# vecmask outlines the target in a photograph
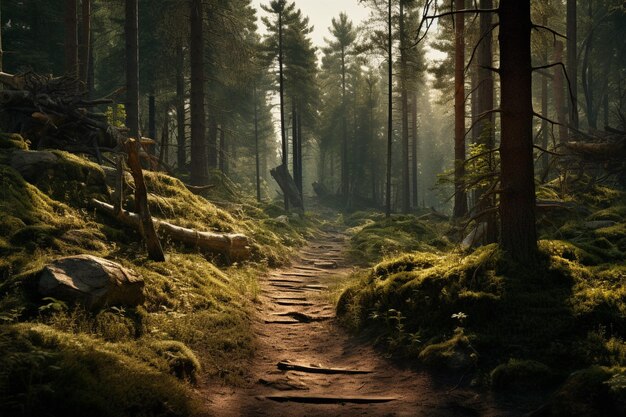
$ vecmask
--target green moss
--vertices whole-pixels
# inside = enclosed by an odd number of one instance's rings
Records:
[[[29,146],[27,142],[18,134],[10,134],[0,133],[0,149],[10,149],[27,150]]]
[[[394,256],[400,253],[415,251],[434,252],[451,248],[451,243],[444,237],[448,227],[442,223],[438,223],[421,220],[414,216],[394,216],[389,219],[380,218],[380,216],[374,216],[370,218],[365,218],[363,223],[351,229],[351,255],[354,260],[361,263],[368,262],[378,262],[386,256]],[[348,218],[348,223],[354,224],[359,217]]]
[[[453,337],[440,343],[433,343],[424,348],[419,354],[419,358],[425,365],[436,367],[443,367],[456,370],[466,370],[476,365],[478,359],[478,355],[476,351],[472,346],[469,339],[461,329],[457,329]]]
[[[532,360],[528,360],[510,359],[507,363],[497,366],[491,373],[492,386],[496,389],[545,389],[555,384],[559,379],[558,375],[553,372],[546,364]]]
[[[41,325],[20,325],[0,327],[0,345],[4,354],[0,358],[0,413],[13,416],[48,415],[55,416],[85,414],[96,416],[186,416],[194,413],[196,409],[191,391],[171,377],[153,366],[159,362],[157,353],[151,353],[152,360],[144,361],[138,357],[147,353],[145,349],[105,343],[86,337],[63,332]],[[136,351],[137,357],[127,354],[129,350]]]
[[[196,378],[201,369],[200,363],[195,354],[187,346],[180,342],[176,341],[164,341],[154,342],[153,347],[155,351],[166,359],[170,370],[170,373],[183,380],[188,380],[192,382],[196,382]]]
[[[613,377],[624,372],[623,368],[609,368],[596,366],[578,371],[572,374],[553,396],[543,411],[542,416],[553,417],[598,417],[623,415],[626,411],[626,403],[623,391],[611,389],[610,383]]]

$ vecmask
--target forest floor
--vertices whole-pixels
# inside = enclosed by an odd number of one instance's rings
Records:
[[[328,289],[349,278],[353,267],[344,255],[350,240],[340,229],[328,228],[300,250],[290,266],[271,271],[261,279],[261,293],[257,301],[253,327],[256,338],[256,352],[249,364],[249,377],[243,387],[232,387],[215,380],[199,386],[206,416],[325,416],[517,416],[529,411],[530,403],[520,407],[518,402],[496,398],[490,393],[470,388],[462,375],[440,374],[401,367],[386,357],[363,338],[352,336],[335,321],[335,306],[331,304]],[[344,371],[366,371],[367,373],[341,373]],[[292,369],[294,365],[303,365],[302,369]]]

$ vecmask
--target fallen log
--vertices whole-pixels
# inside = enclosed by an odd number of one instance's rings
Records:
[[[235,261],[247,259],[250,255],[250,250],[248,238],[244,235],[240,234],[222,234],[210,232],[203,232],[174,225],[170,223],[154,218],[153,222],[158,232],[169,237],[174,240],[179,242],[197,247],[208,251],[221,253],[227,257],[229,261]],[[119,220],[124,223],[135,228],[139,229],[142,220],[138,214],[123,210],[117,216],[113,205],[92,198],[91,203],[93,208]]]

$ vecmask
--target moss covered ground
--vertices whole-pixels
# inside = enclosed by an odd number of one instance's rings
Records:
[[[311,221],[297,219],[275,220],[276,214],[282,214],[276,206],[248,201],[228,201],[220,194],[220,206],[192,193],[178,180],[163,174],[147,173],[146,178],[153,215],[178,225],[205,230],[245,233],[253,240],[253,259],[240,265],[224,265],[219,258],[173,242],[164,242],[168,261],[159,263],[148,260],[139,234],[88,208],[89,198],[109,199],[110,192],[101,167],[77,156],[55,151],[58,161],[27,180],[10,166],[11,152],[29,147],[19,136],[1,135],[0,140],[0,415],[16,416],[189,416],[197,411],[193,384],[215,378],[234,384],[242,383],[254,348],[250,325],[250,312],[258,290],[257,275],[270,265],[278,265],[286,261],[291,250],[311,233]],[[42,299],[34,290],[34,277],[47,262],[62,256],[85,253],[105,257],[133,269],[145,279],[146,303],[135,308],[113,306],[94,312],[50,298]]]
[[[626,196],[622,192],[602,186],[590,186],[564,201],[563,207],[540,214],[540,258],[535,265],[513,265],[495,244],[469,250],[450,244],[444,224],[409,216],[400,216],[387,219],[359,214],[346,222],[353,227],[352,250],[355,256],[369,260],[371,265],[353,275],[343,286],[337,307],[340,320],[351,330],[369,335],[382,348],[399,358],[436,369],[452,369],[472,377],[465,380],[497,390],[541,390],[547,393],[560,387],[551,406],[546,408],[543,415],[619,415],[615,414],[586,414],[586,404],[568,412],[558,407],[574,383],[570,374],[588,369],[602,370],[587,375],[605,375],[595,389],[602,398],[611,400],[598,410],[625,412],[623,381],[626,374],[626,242],[625,220]],[[606,220],[611,223],[593,223]]]

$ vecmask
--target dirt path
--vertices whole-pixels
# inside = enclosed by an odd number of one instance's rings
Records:
[[[368,345],[348,336],[334,321],[334,308],[320,294],[338,275],[350,272],[342,254],[347,244],[347,238],[338,231],[329,231],[307,245],[290,267],[272,271],[262,279],[260,301],[254,327],[257,343],[257,353],[251,364],[251,377],[248,386],[241,388],[220,386],[204,389],[208,416],[225,417],[245,416],[300,417],[325,416],[512,416],[517,414],[500,412],[492,402],[473,392],[455,388],[457,380],[435,380],[431,375],[397,368]],[[342,373],[354,371],[365,373]]]

